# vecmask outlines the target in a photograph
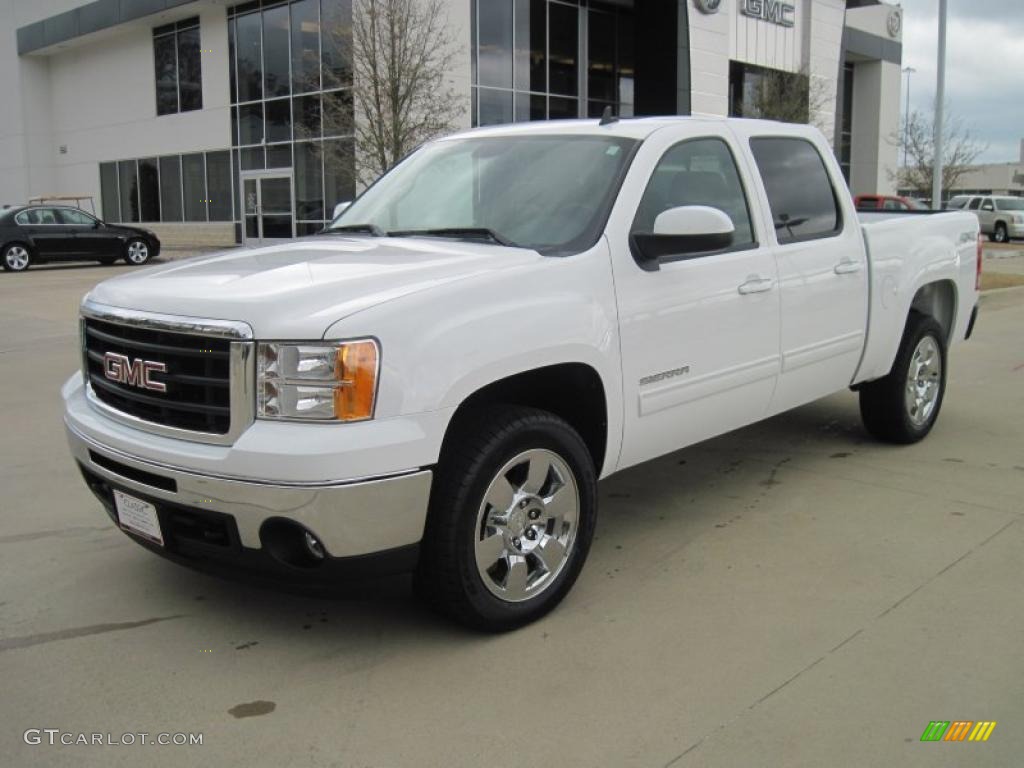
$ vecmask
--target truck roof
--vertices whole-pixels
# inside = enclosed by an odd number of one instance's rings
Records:
[[[481,137],[525,135],[542,135],[571,134],[617,136],[627,138],[642,139],[665,127],[690,123],[701,123],[712,125],[743,124],[748,131],[753,127],[769,133],[791,135],[806,135],[809,126],[746,118],[729,118],[711,115],[694,115],[690,116],[660,116],[633,118],[625,117],[603,126],[598,118],[587,119],[535,121],[476,128],[451,135],[447,139],[463,138],[468,136]]]

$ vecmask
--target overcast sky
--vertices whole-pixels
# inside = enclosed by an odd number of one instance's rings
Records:
[[[948,0],[948,35],[946,81],[946,99],[952,111],[966,122],[980,141],[989,145],[987,151],[978,159],[982,162],[1016,162],[1020,154],[1020,142],[1024,137],[1024,0]],[[904,10],[903,65],[914,67],[918,71],[911,75],[911,106],[929,113],[935,97],[937,69],[938,0],[900,0]]]

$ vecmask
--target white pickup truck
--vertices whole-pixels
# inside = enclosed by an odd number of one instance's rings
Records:
[[[883,440],[911,444],[930,432],[943,402],[949,346],[970,336],[976,314],[980,271],[978,219],[969,213],[857,215],[830,147],[815,129],[767,122],[702,118],[651,118],[616,121],[549,122],[472,131],[424,145],[366,191],[321,236],[161,265],[101,282],[81,303],[82,367],[63,387],[69,445],[86,481],[121,528],[152,551],[194,567],[314,585],[387,570],[414,570],[417,592],[454,619],[487,630],[511,629],[543,615],[565,596],[581,572],[596,525],[598,478],[848,388],[858,391],[866,430]]]

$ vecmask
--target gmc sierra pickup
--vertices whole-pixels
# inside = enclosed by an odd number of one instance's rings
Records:
[[[349,204],[324,234],[283,244],[165,264],[102,282],[82,301],[82,367],[63,387],[69,445],[86,481],[120,529],[153,552],[194,567],[308,583],[336,583],[354,574],[411,569],[419,593],[452,618],[487,631],[510,629],[542,616],[563,598],[580,574],[595,529],[598,478],[842,390],[857,390],[866,430],[883,440],[911,444],[929,433],[942,406],[950,345],[971,336],[980,272],[978,219],[969,213],[857,215],[830,147],[814,128],[702,117],[535,123],[478,130],[428,143]]]

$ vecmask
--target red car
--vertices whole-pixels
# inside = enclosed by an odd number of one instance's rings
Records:
[[[923,203],[909,198],[893,196],[877,195],[859,195],[854,198],[856,208],[860,211],[909,211],[930,210]]]

